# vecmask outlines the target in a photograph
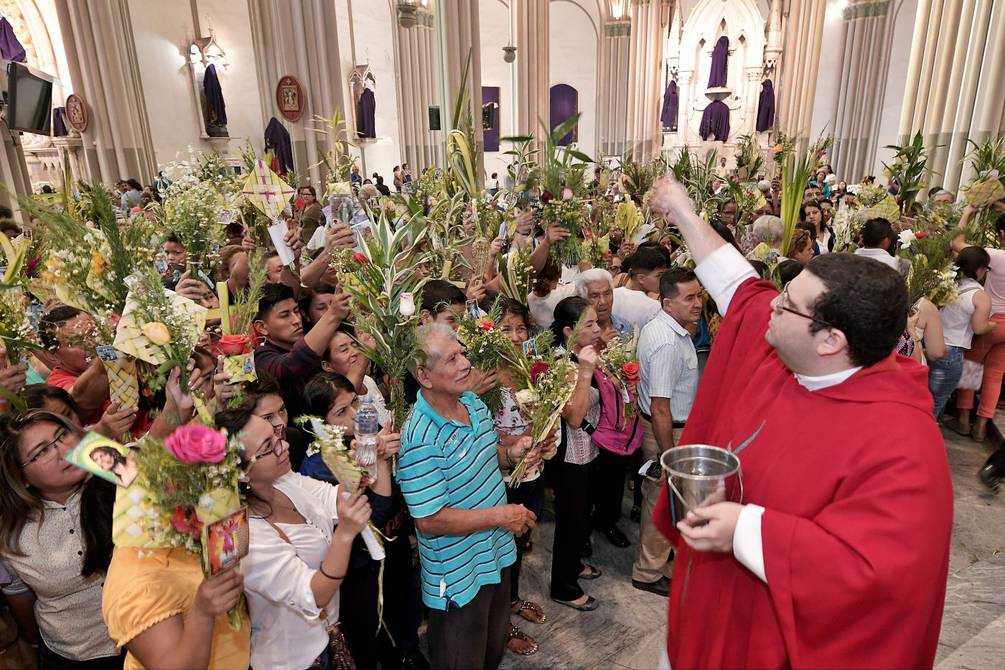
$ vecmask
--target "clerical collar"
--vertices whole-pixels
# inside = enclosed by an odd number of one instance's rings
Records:
[[[817,376],[811,376],[794,373],[798,383],[811,392],[838,385],[843,382],[863,368],[859,366],[827,375]]]

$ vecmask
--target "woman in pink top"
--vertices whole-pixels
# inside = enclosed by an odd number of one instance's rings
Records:
[[[985,440],[987,421],[993,417],[1000,397],[1005,368],[1005,328],[998,327],[983,335],[975,336],[972,346],[965,355],[966,360],[984,363],[984,372],[976,420],[971,428],[971,411],[974,406],[974,391],[960,389],[957,394],[958,420],[953,429],[958,433],[971,435],[974,440],[981,442]],[[984,289],[991,299],[991,321],[1005,323],[1005,250],[987,247],[986,250],[990,256],[990,269],[985,280]],[[991,206],[999,212],[996,224],[999,245],[1005,248],[1005,202],[1000,201]],[[964,227],[977,210],[968,205],[964,210],[960,223]],[[953,241],[953,251],[958,251],[968,245],[961,235]]]

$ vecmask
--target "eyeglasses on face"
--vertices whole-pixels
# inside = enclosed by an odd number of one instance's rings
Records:
[[[58,450],[69,433],[69,430],[63,426],[58,426],[55,435],[53,439],[39,446],[29,458],[20,465],[24,468],[30,466],[36,463],[47,463],[52,461],[57,454]]]
[[[823,320],[795,309],[788,307],[789,302],[788,293],[788,286],[786,285],[774,302],[773,308],[776,314],[780,314],[785,311],[830,328],[835,327]]]
[[[250,458],[245,469],[249,468],[258,460],[273,454],[277,457],[281,457],[286,450],[286,442],[274,436],[269,447],[261,451]]]

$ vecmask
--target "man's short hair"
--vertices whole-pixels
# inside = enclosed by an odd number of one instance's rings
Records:
[[[436,279],[427,282],[422,288],[422,297],[420,311],[424,310],[435,316],[444,311],[451,305],[464,305],[466,301],[466,296],[462,290],[447,280]]]
[[[82,310],[66,305],[61,305],[52,309],[41,317],[38,330],[40,339],[43,345],[48,349],[53,349],[57,347],[59,343],[56,334],[60,327],[66,322],[71,320],[84,313]]]
[[[612,290],[614,289],[614,282],[612,276],[607,270],[600,268],[591,268],[580,273],[574,280],[575,290],[576,294],[583,298],[587,298],[588,288],[586,285],[603,281],[608,283]]]
[[[679,284],[686,283],[697,280],[695,273],[691,270],[679,267],[675,267],[670,269],[661,275],[659,286],[660,300],[671,299],[676,297],[679,292]]]
[[[869,248],[880,248],[884,241],[894,240],[895,236],[891,223],[887,220],[882,218],[873,218],[865,222],[860,231],[860,238],[863,246]]]
[[[805,269],[823,282],[825,290],[812,307],[812,315],[820,321],[809,322],[810,332],[814,333],[830,326],[843,332],[848,343],[848,356],[853,364],[865,367],[875,364],[890,355],[906,327],[909,306],[906,285],[899,272],[868,257],[845,254],[826,254],[814,258]]]
[[[258,310],[256,316],[256,320],[263,320],[268,314],[277,304],[286,300],[293,300],[295,296],[292,288],[284,284],[266,284],[262,289],[262,294],[258,303]]]

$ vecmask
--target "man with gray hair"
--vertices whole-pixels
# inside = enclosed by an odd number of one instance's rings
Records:
[[[514,538],[535,527],[536,516],[521,505],[508,504],[500,468],[511,470],[523,455],[531,451],[531,459],[540,459],[527,436],[501,445],[488,408],[475,394],[467,390],[472,369],[451,326],[434,322],[415,329],[418,357],[413,374],[421,387],[413,411],[403,430],[397,478],[417,530],[422,580],[423,603],[430,609],[427,636],[433,668],[498,667],[505,650],[510,617],[510,567],[517,558]]]
[[[601,337],[604,345],[616,336],[630,334],[633,327],[626,321],[612,314],[615,299],[613,278],[608,271],[600,268],[593,268],[581,272],[574,281],[575,294],[591,303],[597,315],[597,323],[602,332]]]

